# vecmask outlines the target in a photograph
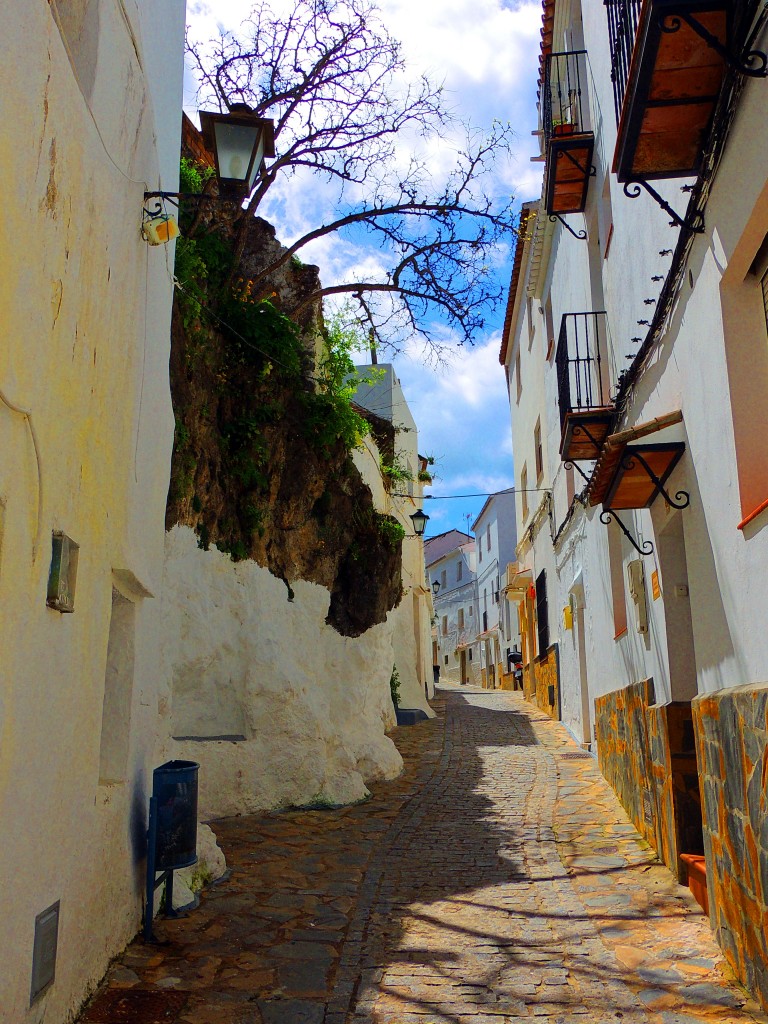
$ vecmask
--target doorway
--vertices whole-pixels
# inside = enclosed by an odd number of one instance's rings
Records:
[[[585,613],[583,588],[579,585],[571,591],[570,599],[571,603],[578,656],[580,699],[580,710],[582,741],[582,748],[591,749],[592,741],[592,732],[585,631]]]
[[[681,511],[667,512],[667,521],[657,533],[658,574],[651,587],[650,600],[663,599],[665,634],[669,679],[665,714],[666,736],[670,763],[673,822],[659,824],[673,829],[679,864],[669,866],[677,869],[682,881],[704,870],[703,855],[702,804],[691,702],[698,692],[695,646],[692,622],[684,529]]]

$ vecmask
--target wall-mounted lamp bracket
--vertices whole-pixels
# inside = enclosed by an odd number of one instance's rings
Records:
[[[241,203],[244,196],[232,196],[212,195],[204,193],[183,193],[159,191],[144,192],[144,214],[149,218],[158,216],[164,212],[164,203],[169,202],[179,210],[182,201],[186,201],[218,203]]]

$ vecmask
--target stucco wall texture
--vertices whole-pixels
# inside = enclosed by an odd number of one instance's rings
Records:
[[[189,527],[175,527],[167,536],[161,622],[163,641],[163,677],[171,682],[166,709],[172,742],[167,754],[200,762],[199,814],[202,820],[278,806],[349,803],[367,797],[366,781],[397,776],[402,767],[401,756],[384,731],[395,724],[388,680],[394,659],[392,622],[372,628],[359,638],[343,637],[325,623],[330,595],[324,588],[300,580],[293,584],[294,600],[289,602],[286,585],[253,562],[234,563],[216,550],[202,551]]]
[[[149,249],[140,232],[144,189],[177,187],[183,60],[184,0],[141,0],[123,4],[93,0],[87,3],[0,4],[0,93],[9,116],[0,138],[0,172],[6,185],[0,219],[0,319],[4,331],[0,351],[0,413],[0,761],[0,878],[4,879],[0,948],[0,1019],[15,1023],[67,1020],[140,924],[147,795],[156,743],[157,658],[151,609],[162,566],[164,507],[173,434],[168,375],[172,251]],[[114,589],[130,604],[135,625],[116,729],[104,696]],[[80,546],[73,614],[63,614],[45,605],[54,530],[62,530]],[[35,918],[58,902],[59,918],[55,982],[39,994],[32,985]],[[110,742],[118,731],[124,740],[106,774]]]

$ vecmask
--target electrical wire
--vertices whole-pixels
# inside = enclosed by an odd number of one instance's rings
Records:
[[[425,500],[445,500],[487,497],[491,497],[503,492],[495,491],[493,492],[481,492],[466,494],[444,495],[434,495],[428,494],[420,496]],[[551,488],[510,488],[509,491],[514,490],[515,493],[551,493]],[[413,497],[412,495],[400,494],[393,494],[394,497]]]

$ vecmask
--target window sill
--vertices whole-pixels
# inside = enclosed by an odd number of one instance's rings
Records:
[[[737,528],[741,531],[765,511],[768,510],[768,499],[766,499],[743,519],[739,524]]]

